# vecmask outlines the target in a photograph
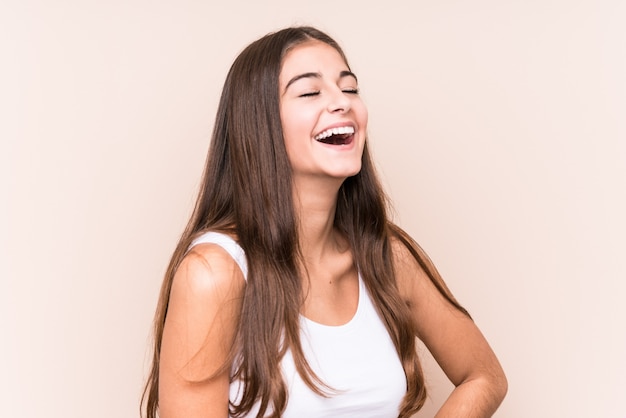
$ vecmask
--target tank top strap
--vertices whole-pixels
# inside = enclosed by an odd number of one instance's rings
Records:
[[[247,280],[248,269],[247,262],[244,250],[241,247],[233,238],[226,234],[213,231],[209,231],[195,238],[189,247],[189,249],[196,245],[204,243],[210,243],[218,245],[224,249],[237,263],[243,273],[245,279]]]

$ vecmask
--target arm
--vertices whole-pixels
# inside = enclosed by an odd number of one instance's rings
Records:
[[[229,387],[231,352],[241,307],[241,300],[245,283],[242,273],[236,263],[221,247],[211,244],[202,244],[197,246],[185,257],[174,276],[163,334],[159,367],[159,409],[161,418],[181,418],[228,417]]]
[[[407,302],[416,325],[418,336],[424,343],[455,387],[452,393],[438,412],[435,418],[478,418],[491,417],[502,401],[507,391],[507,382],[503,371],[496,357],[485,338],[472,320],[449,303],[438,290],[404,245],[399,242],[394,242],[394,260],[398,284],[401,295]]]

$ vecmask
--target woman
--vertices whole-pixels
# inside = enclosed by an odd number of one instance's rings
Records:
[[[409,417],[422,407],[426,394],[414,338],[421,338],[456,387],[436,416],[485,417],[493,414],[506,393],[506,380],[497,359],[466,311],[458,304],[421,248],[386,216],[386,201],[366,147],[367,110],[358,93],[358,84],[340,47],[327,35],[311,27],[295,27],[269,34],[248,46],[233,63],[223,89],[201,188],[195,210],[170,262],[163,285],[155,321],[155,349],[151,374],[144,394],[148,418],[199,417]]]

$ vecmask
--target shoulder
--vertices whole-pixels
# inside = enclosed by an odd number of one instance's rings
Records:
[[[237,263],[229,253],[220,245],[212,243],[201,243],[193,246],[185,256],[178,267],[174,276],[173,289],[184,287],[185,292],[191,292],[200,296],[209,294],[216,291],[223,292],[236,292],[242,288],[245,282],[242,272]]]
[[[424,307],[438,305],[442,306],[447,305],[450,299],[454,299],[433,263],[423,249],[409,236],[405,234],[391,239],[391,243],[394,273],[397,287],[402,298],[416,316],[428,317],[429,314],[419,313]]]
[[[201,409],[209,414],[227,416],[228,404],[229,373],[245,285],[242,271],[227,251],[217,244],[204,243],[193,246],[178,266],[173,276],[162,334],[159,362],[159,406],[162,416],[195,416]]]
[[[397,236],[393,235],[390,238],[390,243],[392,255],[394,263],[398,263],[401,265],[408,263],[415,260],[409,248],[406,243]]]
[[[396,236],[391,236],[390,242],[394,272],[400,290],[408,290],[407,286],[413,287],[417,281],[423,279],[430,280],[427,274],[416,258],[418,249],[409,247],[410,243],[404,241]]]
[[[230,346],[238,321],[245,285],[242,273],[236,263],[225,250],[215,244],[200,244],[192,248],[179,265],[174,275],[167,307],[162,342],[162,352],[164,363],[174,367],[170,369],[190,380],[200,379],[212,374],[223,362],[201,364],[203,359],[214,356],[226,359],[225,353]]]

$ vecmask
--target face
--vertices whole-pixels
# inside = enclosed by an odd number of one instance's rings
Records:
[[[296,181],[303,176],[311,178],[333,178],[343,180],[358,173],[360,169],[367,125],[367,110],[358,93],[358,83],[355,75],[351,73],[347,65],[339,53],[330,45],[317,41],[310,41],[297,46],[286,54],[279,77],[281,119],[286,149]]]

